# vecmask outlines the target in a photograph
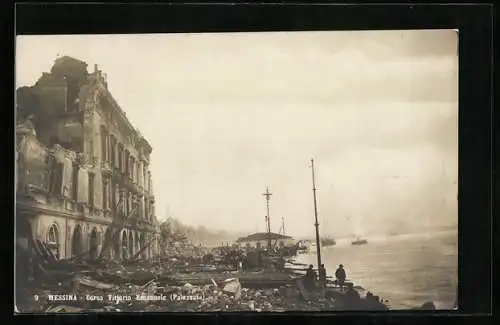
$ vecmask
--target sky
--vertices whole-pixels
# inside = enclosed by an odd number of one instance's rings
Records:
[[[284,218],[286,234],[294,236],[314,236],[314,214],[310,158],[315,160],[318,214],[321,234],[337,237],[375,236],[394,232],[427,231],[443,226],[457,226],[458,120],[458,77],[457,32],[452,30],[420,30],[414,31],[361,31],[242,33],[19,36],[16,40],[16,86],[32,86],[43,72],[48,72],[57,56],[67,55],[87,62],[90,73],[96,63],[107,77],[108,88],[133,125],[137,127],[153,147],[151,168],[156,199],[156,214],[159,221],[170,215],[189,225],[242,232],[265,231],[266,204],[263,194],[267,185],[273,194],[270,201],[271,229],[277,233]]]

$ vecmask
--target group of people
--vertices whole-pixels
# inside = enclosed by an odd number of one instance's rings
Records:
[[[343,265],[340,264],[335,273],[335,283],[339,286],[340,290],[343,294],[340,301],[343,309],[348,310],[387,310],[387,308],[379,296],[375,296],[370,292],[367,293],[365,299],[362,299],[358,291],[356,290],[351,282],[346,283],[346,272]],[[326,288],[326,270],[324,264],[321,264],[318,270],[318,276],[313,268],[313,265],[309,265],[304,280],[304,286],[309,290],[314,289],[319,287],[320,290]]]
[[[321,264],[318,270],[318,274],[317,276],[315,270],[314,271],[312,263],[308,268],[305,275],[305,283],[306,287],[311,288],[317,287],[316,286],[317,281],[320,288],[325,288],[326,286],[327,273],[324,264]],[[342,291],[344,289],[344,285],[346,278],[346,273],[344,268],[342,264],[340,264],[335,273],[336,282]]]

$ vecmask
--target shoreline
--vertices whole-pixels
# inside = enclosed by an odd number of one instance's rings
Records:
[[[433,301],[438,309],[451,310],[456,300],[457,273],[456,240],[457,231],[450,230],[432,233],[433,241],[425,240],[427,234],[400,235],[383,241],[374,241],[362,246],[343,245],[323,247],[322,252],[324,262],[329,274],[333,273],[337,265],[334,261],[343,262],[348,268],[348,277],[367,290],[376,292],[389,301],[391,310],[406,310],[427,301]],[[433,284],[425,280],[426,273],[418,264],[417,260],[412,260],[411,256],[403,254],[403,249],[391,249],[391,247],[402,247],[398,245],[405,247],[414,247],[406,252],[417,252],[421,249],[425,249],[427,257],[437,261],[428,265],[438,276]],[[299,262],[316,265],[316,253],[311,251],[306,254],[299,254],[296,259]],[[415,279],[421,283],[421,289],[411,285],[407,285]],[[390,272],[386,275],[373,276],[373,273],[385,272],[386,268]],[[403,258],[404,264],[391,262],[392,258],[398,259]],[[391,281],[399,281],[390,286]]]

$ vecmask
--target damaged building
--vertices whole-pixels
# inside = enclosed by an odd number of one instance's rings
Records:
[[[41,241],[58,259],[77,258],[91,259],[108,258],[120,260],[131,258],[150,258],[158,253],[159,226],[155,216],[155,200],[149,167],[152,148],[148,142],[133,126],[108,90],[106,76],[95,65],[93,73],[89,73],[85,62],[66,56],[57,59],[49,73],[43,73],[34,86],[18,88],[16,95],[17,112],[16,147],[16,232],[18,240],[29,246]]]

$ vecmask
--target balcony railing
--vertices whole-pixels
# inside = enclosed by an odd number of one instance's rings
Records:
[[[109,161],[101,161],[101,168],[103,172],[110,174],[113,172],[113,168],[111,162]]]
[[[112,171],[112,176],[113,180],[114,180],[121,183],[123,182],[123,176],[122,172],[118,167],[114,167]]]

